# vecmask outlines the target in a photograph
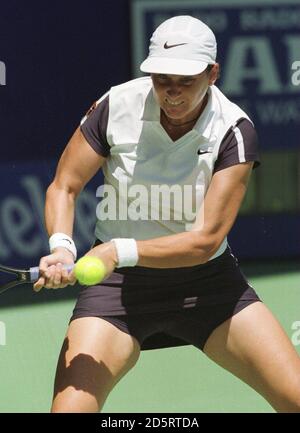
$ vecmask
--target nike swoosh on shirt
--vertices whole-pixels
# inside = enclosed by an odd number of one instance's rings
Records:
[[[200,155],[208,153],[212,153],[212,151],[206,150],[200,150],[200,148],[197,152],[198,155]]]
[[[164,47],[165,49],[169,49],[175,47],[183,45],[185,45],[188,43],[183,43],[168,45],[167,41],[166,43],[165,41]]]

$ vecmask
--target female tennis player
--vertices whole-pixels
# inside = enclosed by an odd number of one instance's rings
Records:
[[[40,260],[41,277],[34,287],[37,292],[43,287],[56,289],[75,283],[75,277],[62,269],[62,265],[76,261],[76,249],[72,236],[75,200],[88,181],[102,168],[106,184],[97,192],[102,199],[97,209],[96,240],[88,255],[100,257],[106,266],[107,276],[101,284],[83,288],[76,303],[58,361],[52,408],[53,412],[99,412],[113,387],[137,362],[141,350],[191,344],[203,351],[208,357],[246,383],[264,397],[277,412],[300,412],[300,359],[283,329],[249,284],[227,242],[227,237],[241,205],[252,170],[259,164],[256,133],[252,122],[242,109],[227,99],[215,85],[220,68],[216,60],[216,41],[213,32],[201,21],[189,16],[177,16],[166,21],[158,27],[151,38],[149,55],[140,68],[151,75],[113,87],[93,105],[70,140],[59,162],[55,178],[47,191],[45,211],[51,254]]]

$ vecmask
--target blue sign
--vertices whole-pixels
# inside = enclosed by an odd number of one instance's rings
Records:
[[[43,255],[49,254],[48,237],[44,224],[44,207],[46,190],[53,178],[55,170],[55,162],[41,161],[10,163],[0,165],[0,241],[0,262],[7,265],[23,267],[36,265]],[[75,224],[74,239],[80,255],[89,249],[94,238],[93,234],[96,220],[96,206],[99,200],[96,196],[97,187],[103,183],[103,175],[99,173],[87,186],[77,199]]]

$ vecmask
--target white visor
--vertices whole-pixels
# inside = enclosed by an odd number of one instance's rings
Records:
[[[185,60],[173,58],[149,57],[140,65],[141,71],[147,73],[158,73],[165,74],[182,75],[186,76],[199,74],[205,70],[209,63],[199,61],[191,60]]]

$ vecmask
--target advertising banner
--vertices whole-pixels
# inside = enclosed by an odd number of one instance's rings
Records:
[[[132,35],[133,69],[136,76],[142,75],[138,67],[148,53],[149,40],[154,29],[163,21],[175,15],[191,15],[204,21],[215,33],[218,45],[217,59],[221,67],[221,76],[217,84],[227,97],[242,107],[253,120],[258,131],[262,149],[299,148],[300,118],[300,5],[299,0],[218,0],[157,1],[137,0],[132,3]]]
[[[46,190],[54,175],[55,163],[47,161],[32,161],[7,164],[0,164],[0,182],[1,186],[0,213],[0,263],[15,267],[36,266],[41,257],[49,253],[48,238],[44,224],[44,207]],[[99,200],[96,196],[97,187],[104,182],[100,172],[87,186],[77,199],[74,238],[80,256],[90,248],[94,238],[93,234],[96,220],[96,205]]]

